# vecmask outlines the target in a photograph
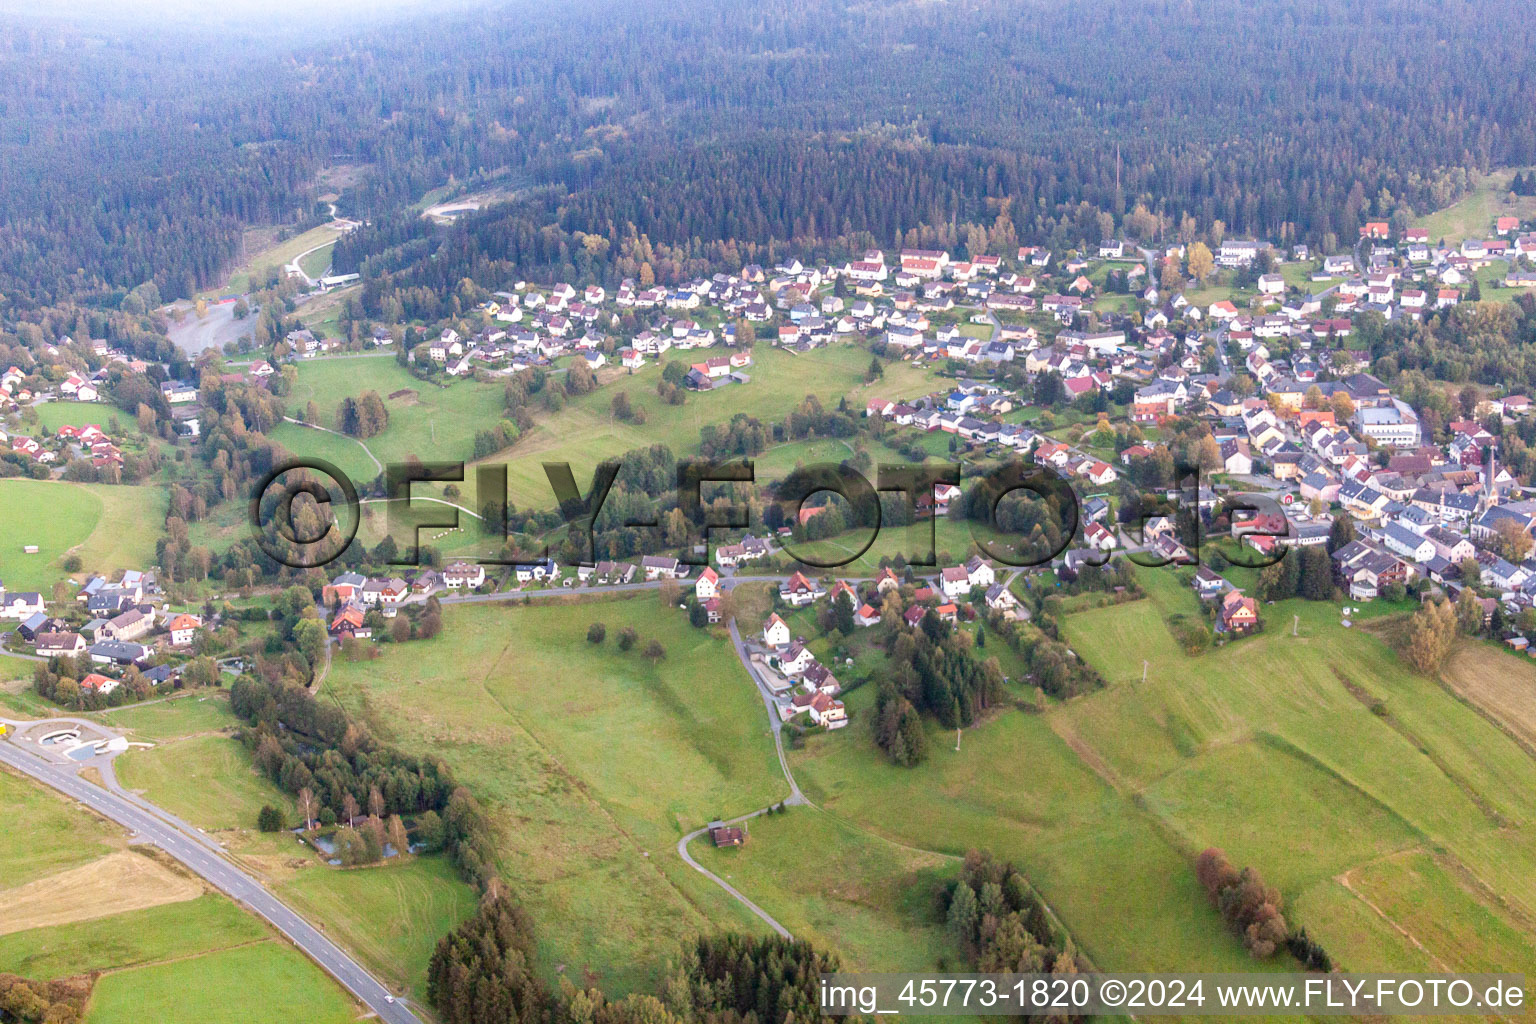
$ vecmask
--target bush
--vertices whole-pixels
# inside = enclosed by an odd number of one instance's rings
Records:
[[[79,555],[75,554],[70,554],[64,560],[62,564],[63,569],[68,573],[74,573],[81,570],[83,563]]]
[[[625,626],[621,631],[619,635],[618,645],[621,650],[626,652],[633,648],[639,636],[634,628]]]
[[[600,644],[605,640],[606,634],[606,628],[604,624],[600,622],[594,622],[589,627],[586,636],[588,642],[594,644]]]
[[[279,809],[271,805],[264,805],[259,812],[257,822],[259,830],[266,833],[274,833],[283,831],[285,824],[284,816]]]

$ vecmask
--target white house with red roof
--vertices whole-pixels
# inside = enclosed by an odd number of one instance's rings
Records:
[[[187,647],[193,643],[197,630],[201,628],[202,623],[198,617],[188,614],[177,614],[166,626],[172,645],[178,647]]]
[[[774,612],[766,621],[763,628],[763,641],[765,646],[776,648],[785,647],[791,642],[792,636],[787,625],[779,615]]]

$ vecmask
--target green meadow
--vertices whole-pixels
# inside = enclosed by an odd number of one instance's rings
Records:
[[[4,878],[3,888],[12,888],[98,859],[116,848],[117,832],[103,821],[77,808],[43,786],[5,769],[0,771],[0,805],[6,809],[7,826],[0,833],[0,878]]]
[[[1237,863],[1253,864],[1300,905],[1337,903],[1340,879],[1416,853],[1434,856],[1452,878],[1477,880],[1462,896],[1531,939],[1536,912],[1536,827],[1529,795],[1536,782],[1536,761],[1466,704],[1407,668],[1379,638],[1363,628],[1344,629],[1336,605],[1293,601],[1263,608],[1268,630],[1195,658],[1178,649],[1164,624],[1168,615],[1194,612],[1194,597],[1174,572],[1149,569],[1140,574],[1150,598],[1134,604],[1082,612],[1065,619],[1064,636],[1112,685],[1051,713],[1053,729],[1073,739],[1100,776],[1132,795],[1185,850],[1222,845]],[[1329,916],[1300,921],[1350,969],[1370,969],[1401,955],[1374,942],[1355,944],[1348,929],[1333,933]],[[1445,963],[1464,966],[1463,947],[1449,940],[1428,948]],[[1513,945],[1510,969],[1526,969],[1534,962]],[[1473,947],[1474,929],[1459,927],[1448,917],[1445,925]],[[1450,887],[1429,879],[1423,887],[1451,899]]]
[[[298,818],[291,799],[257,770],[244,746],[232,736],[214,733],[160,741],[150,749],[133,749],[119,758],[115,765],[119,780],[127,788],[143,792],[155,804],[208,830],[254,829],[260,808],[267,803],[282,808],[292,821]]]
[[[426,1002],[426,968],[438,940],[475,912],[476,896],[443,857],[431,856],[388,861],[381,865],[357,870],[306,869],[276,889],[282,900],[311,919],[324,921],[329,937],[339,942],[394,989],[411,992],[418,1001]]]
[[[155,541],[161,530],[169,498],[163,488],[152,486],[124,486],[9,479],[0,480],[0,580],[11,591],[37,590],[47,594],[55,583],[66,575],[60,563],[71,550],[82,558],[84,571],[108,573],[126,568],[146,568],[155,561]],[[37,545],[37,554],[23,554],[23,546]]]
[[[107,973],[98,980],[86,1013],[85,1024],[138,1024],[149,1019],[164,1024],[289,1024],[295,1020],[311,1024],[348,1024],[356,1018],[355,1006],[321,969],[295,950],[274,940],[224,949],[189,958]]]
[[[674,846],[682,836],[713,819],[758,809],[787,795],[760,699],[743,672],[728,640],[720,632],[695,630],[678,609],[662,608],[655,593],[627,600],[560,605],[448,607],[441,637],[390,649],[376,662],[335,663],[323,689],[364,716],[376,731],[414,752],[441,757],[489,809],[501,835],[502,871],[537,920],[541,968],[552,979],[559,967],[591,977],[612,992],[650,986],[681,943],[703,930],[720,926],[761,927],[740,906],[678,859]],[[626,625],[641,637],[634,650],[622,653],[615,642]],[[654,665],[640,653],[651,638],[664,645],[666,657]],[[590,623],[604,622],[608,639],[596,646],[585,639]]]
[[[341,1024],[356,1018],[356,1006],[331,979],[300,952],[222,895],[210,894],[116,914],[0,935],[0,971],[41,981],[98,973],[86,1010],[86,1022],[168,1021],[285,1024],[294,1020]],[[6,808],[8,827],[0,831],[0,885],[7,890],[89,864],[123,846],[123,832],[30,780],[0,770],[0,804]]]
[[[0,970],[35,979],[53,979],[99,970],[114,970],[187,957],[216,949],[270,940],[270,935],[259,921],[222,896],[208,894],[195,899],[74,923],[65,927],[36,929],[0,936]]]

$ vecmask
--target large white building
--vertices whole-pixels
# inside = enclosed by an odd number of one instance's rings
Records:
[[[1403,448],[1417,447],[1421,441],[1421,430],[1417,415],[1407,404],[1393,397],[1387,404],[1357,409],[1356,420],[1361,432],[1381,445]]]

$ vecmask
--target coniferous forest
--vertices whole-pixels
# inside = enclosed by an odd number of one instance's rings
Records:
[[[408,304],[462,281],[548,274],[577,281],[653,273],[660,281],[795,251],[913,243],[998,251],[1019,243],[1094,240],[1117,229],[1148,240],[1207,232],[1348,245],[1366,218],[1393,219],[1445,205],[1466,188],[1469,172],[1536,160],[1532,22],[1521,2],[1344,4],[1323,0],[1276,0],[1260,16],[1236,0],[1091,6],[1029,1],[920,6],[730,0],[702,8],[643,0],[622,9],[586,0],[568,5],[509,5],[358,28],[342,36],[288,34],[278,45],[208,28],[144,37],[118,26],[17,19],[0,33],[0,294],[18,308],[75,299],[116,306],[127,291],[150,281],[167,301],[213,283],[239,254],[242,226],[316,219],[317,172],[339,163],[365,168],[342,192],[341,211],[371,222],[337,248],[336,267],[368,271],[374,312],[388,293]],[[448,183],[501,185],[511,200],[445,231],[410,209],[428,191]]]

